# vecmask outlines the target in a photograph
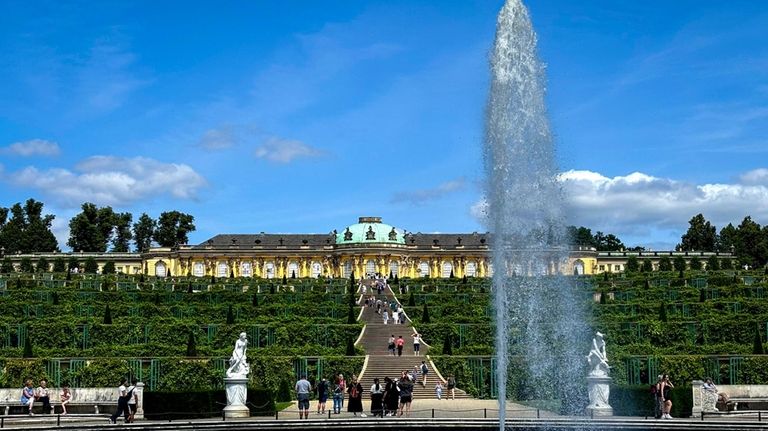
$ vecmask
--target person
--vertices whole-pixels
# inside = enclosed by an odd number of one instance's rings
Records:
[[[371,388],[371,413],[374,417],[377,416],[383,417],[384,413],[383,403],[384,387],[380,383],[379,378],[374,378],[374,382]]]
[[[338,377],[339,384],[341,388],[340,408],[339,412],[343,409],[344,403],[345,394],[347,389],[347,384],[342,374],[339,374]]]
[[[395,347],[396,349],[395,338],[393,334],[392,334],[388,342],[388,353],[392,355],[393,356],[395,356]]]
[[[402,356],[402,352],[404,344],[404,340],[401,334],[396,341],[397,352],[397,356],[399,357]]]
[[[127,421],[129,414],[127,403],[128,399],[126,395],[127,395],[127,389],[126,384],[128,383],[127,379],[123,378],[117,390],[118,392],[118,400],[117,409],[109,419],[109,423],[116,424],[117,416],[124,415],[125,420]]]
[[[425,361],[422,361],[421,366],[422,383],[423,387],[427,388],[426,387],[427,383],[427,377],[429,369]]]
[[[67,415],[67,410],[66,406],[71,400],[72,396],[71,392],[67,383],[62,384],[62,389],[59,396],[61,404],[62,410],[62,415]]]
[[[341,410],[341,403],[343,395],[343,391],[340,384],[339,385],[338,379],[334,386],[333,399],[333,414],[339,414]]]
[[[455,398],[455,394],[456,382],[455,378],[453,374],[449,374],[447,382],[447,388],[448,392],[451,397],[452,400],[456,399]]]
[[[137,410],[138,394],[136,390],[137,380],[132,378],[131,384],[126,391],[126,395],[129,414],[127,421],[129,423],[133,423],[135,419],[135,414]]]
[[[321,382],[318,383],[317,388],[318,395],[317,414],[324,414],[325,412],[326,404],[328,396],[329,384],[328,380],[326,378],[322,378]]]
[[[42,403],[42,410],[43,414],[48,414],[51,410],[49,389],[47,387],[47,379],[41,379],[39,383],[40,385],[35,392],[36,401]]]
[[[395,382],[389,377],[384,378],[385,385],[385,389],[383,398],[384,404],[385,416],[392,416],[396,413],[398,409],[399,399],[399,391]]]
[[[413,369],[409,371],[407,375],[410,380],[414,383],[418,381],[419,371],[419,367],[415,365],[414,365]]]
[[[399,411],[398,417],[402,417],[404,413],[408,417],[410,416],[412,399],[413,390],[414,386],[411,380],[406,376],[404,371],[400,380],[397,384],[399,389],[400,398]]]
[[[413,336],[414,356],[419,356],[420,354],[420,348],[421,338],[419,334],[414,332]]]
[[[357,413],[361,413],[361,417],[367,417],[363,412],[362,399],[363,388],[361,384],[357,381],[357,377],[353,375],[347,391],[349,394],[348,408],[348,412],[352,412],[354,416],[357,416]]]
[[[663,375],[658,375],[656,383],[651,387],[651,394],[653,398],[654,406],[654,415],[656,419],[661,419],[663,415],[663,406],[664,402],[661,396],[661,384]]]
[[[395,308],[393,308],[392,311],[392,315],[393,323],[395,324],[399,324],[398,310]]]
[[[382,317],[383,319],[383,324],[386,325],[388,324],[389,317],[389,313],[386,309],[384,310],[383,311]]]
[[[308,419],[309,405],[309,397],[311,389],[311,385],[307,379],[305,375],[301,375],[300,379],[296,382],[295,386],[295,390],[297,394],[298,406],[300,419]]]
[[[440,400],[442,399],[443,387],[443,386],[440,380],[438,380],[435,387],[435,391],[437,399]]]
[[[34,415],[33,410],[32,412],[35,401],[35,393],[31,379],[27,379],[24,386],[22,390],[21,401],[22,405],[28,406],[28,411],[29,415]]]
[[[672,401],[670,395],[671,389],[675,387],[671,382],[668,375],[664,374],[661,382],[660,393],[662,397],[663,401],[663,411],[662,418],[665,419],[674,419],[670,414],[672,406]]]
[[[246,332],[241,332],[239,338],[236,342],[230,360],[229,359],[230,367],[226,373],[228,377],[233,377],[239,375],[247,375],[249,371],[249,366],[247,362],[246,350],[248,342]]]

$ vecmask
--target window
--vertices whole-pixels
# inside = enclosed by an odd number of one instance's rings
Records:
[[[322,264],[319,262],[312,262],[311,267],[311,277],[313,278],[317,278],[321,276],[322,274]]]
[[[427,277],[430,275],[430,271],[429,264],[426,262],[420,262],[418,268],[418,275],[421,277]]]
[[[349,277],[352,275],[353,271],[353,266],[352,262],[348,260],[344,264],[344,272],[343,276],[345,277]]]
[[[494,272],[493,264],[489,263],[487,269],[487,275],[488,277],[492,277]]]
[[[193,266],[193,275],[196,277],[203,277],[205,274],[205,268],[203,263],[201,262],[195,262]]]
[[[366,276],[370,276],[375,275],[376,271],[376,265],[374,261],[375,260],[368,260],[366,263]]]
[[[395,261],[391,261],[389,265],[389,270],[392,276],[393,277],[398,275],[399,269],[399,263]]]
[[[292,261],[290,262],[289,262],[286,276],[289,277],[300,277],[300,274],[298,262]]]
[[[441,277],[444,278],[449,278],[451,274],[453,271],[453,267],[452,263],[448,262],[443,262],[442,268],[442,272]]]
[[[578,259],[577,259],[574,264],[574,274],[577,275],[583,275],[584,273],[584,264],[582,260]]]
[[[615,265],[614,266],[614,271],[621,271],[621,265],[617,264]]]
[[[252,264],[249,262],[243,262],[242,264],[241,262],[240,272],[240,276],[245,277],[252,277]]]
[[[155,266],[155,275],[158,277],[165,277],[166,275],[166,266],[164,262],[160,261]]]
[[[604,272],[605,270],[605,265],[602,265],[602,264],[598,266],[598,270],[601,272]]]
[[[265,263],[265,270],[266,278],[271,279],[275,277],[275,266],[273,262],[269,262]]]
[[[475,277],[476,275],[477,268],[476,267],[476,263],[473,261],[471,261],[466,264],[465,269],[465,275],[468,277]]]
[[[228,265],[223,262],[219,262],[217,266],[217,277],[222,278],[222,277],[226,277],[229,275],[228,272]]]

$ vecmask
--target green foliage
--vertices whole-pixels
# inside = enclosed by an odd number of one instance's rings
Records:
[[[27,358],[32,358],[34,357],[32,345],[29,335],[26,335],[24,339],[24,344],[22,357]]]
[[[144,392],[145,417],[150,420],[172,420],[217,417],[221,417],[221,406],[226,404],[226,395],[224,391],[220,390],[184,390],[172,387],[170,392]],[[249,389],[246,393],[251,416],[266,415],[273,415],[276,408],[273,392],[265,389]],[[183,364],[180,368],[184,368]]]
[[[686,233],[682,236],[681,241],[677,248],[681,251],[700,251],[711,252],[715,251],[717,236],[716,231],[716,227],[706,220],[702,214],[698,214],[689,221],[689,227]]]
[[[7,274],[15,272],[11,259],[9,257],[5,257],[2,262],[0,266],[0,273],[4,273]]]
[[[112,387],[118,385],[122,379],[132,377],[132,372],[126,360],[103,357],[90,360],[87,366],[78,370],[68,372],[62,379],[72,382],[76,382],[79,387]]]
[[[423,304],[423,309],[421,322],[426,324],[430,323],[430,318],[428,308],[426,303]]]
[[[691,258],[689,263],[690,269],[696,271],[700,271],[702,268],[702,263],[700,259],[695,256]]]
[[[178,248],[178,245],[188,244],[188,234],[196,230],[194,223],[194,217],[188,214],[182,213],[178,211],[162,212],[157,223],[157,227],[152,238],[162,247]]]
[[[282,378],[280,382],[276,395],[276,401],[280,402],[289,401],[293,399],[291,382],[289,382],[286,378]]]
[[[707,263],[707,268],[706,266],[707,271],[716,271],[720,270],[720,260],[717,256],[713,255],[708,258]]]
[[[641,269],[642,272],[649,273],[653,271],[653,265],[651,260],[649,259],[643,259]]]
[[[452,334],[449,333],[445,335],[444,340],[442,351],[443,356],[444,355],[452,355],[453,351]]]
[[[93,257],[88,257],[85,262],[84,267],[84,272],[90,274],[96,274],[98,271],[98,264],[96,261]]]
[[[639,268],[639,264],[638,260],[636,256],[630,256],[627,260],[625,268],[626,268],[626,271],[631,273],[638,272]]]
[[[606,292],[600,292],[599,295],[600,295],[599,302],[602,306],[603,305],[607,303],[607,296],[608,296]]]
[[[193,357],[198,356],[197,351],[195,337],[194,332],[190,331],[188,336],[186,352],[186,357]]]
[[[662,322],[666,322],[668,321],[667,312],[667,307],[666,305],[663,301],[660,305],[659,310],[659,321]]]
[[[104,264],[104,265],[102,269],[102,274],[115,274],[116,270],[115,265],[113,261],[109,261]]]
[[[226,319],[226,324],[230,325],[234,324],[235,320],[232,305],[229,305],[227,310]]]
[[[31,259],[28,257],[23,257],[20,262],[19,266],[20,272],[29,274],[30,273],[34,272],[34,268]]]
[[[18,203],[9,208],[0,208],[0,246],[8,254],[58,251],[58,245],[56,239],[51,230],[51,226],[54,219],[54,215],[42,215],[43,203],[29,198],[24,204]]]
[[[659,266],[659,271],[666,272],[671,271],[672,269],[672,263],[669,257],[667,256],[663,256],[659,259],[658,268]]]
[[[67,243],[75,252],[106,252],[114,227],[115,214],[111,207],[107,206],[100,209],[92,203],[83,203],[81,212],[71,219],[69,224],[70,230],[70,237]]]
[[[133,224],[133,236],[137,252],[142,253],[149,251],[154,234],[157,226],[156,221],[145,213],[142,213],[137,222]]]
[[[44,360],[40,359],[5,359],[3,373],[0,373],[0,387],[6,387],[21,388],[26,379],[31,379],[34,381],[38,381],[43,378],[49,379],[47,374]]]
[[[112,323],[112,319],[110,306],[108,303],[105,308],[105,310],[103,320],[103,324],[107,325],[111,325]]]
[[[677,255],[674,259],[673,263],[675,271],[681,272],[685,271],[685,270],[687,266],[685,259],[683,256]]]
[[[414,293],[411,289],[409,296],[407,304],[408,306],[412,307],[416,305],[414,294]]]
[[[621,416],[648,416],[652,417],[654,413],[654,400],[649,391],[649,385],[637,385],[633,386],[625,385],[616,385],[611,387],[611,393],[610,400],[611,404],[614,409],[614,415]],[[692,391],[691,386],[679,385],[671,390],[670,397],[673,401],[671,415],[674,417],[690,417],[692,410]]]
[[[352,305],[350,305],[348,310],[347,319],[347,324],[352,324],[356,323],[355,307]]]
[[[287,279],[285,274],[283,274],[282,279],[282,284],[283,286],[287,286],[288,282],[287,284]]]
[[[356,352],[354,344],[351,337],[348,337],[347,339],[345,356],[356,356]]]
[[[35,268],[36,271],[41,273],[48,272],[50,267],[50,265],[48,261],[45,257],[40,257],[37,262]]]

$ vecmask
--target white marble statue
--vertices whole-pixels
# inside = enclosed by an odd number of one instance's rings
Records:
[[[589,376],[600,377],[607,377],[610,369],[607,358],[605,347],[604,335],[597,331],[596,334],[592,341],[592,348],[587,357],[590,367],[590,371]]]
[[[248,342],[246,333],[242,332],[235,344],[232,355],[229,361],[230,367],[226,372],[227,378],[246,378],[250,371],[249,364],[247,363],[246,350]]]

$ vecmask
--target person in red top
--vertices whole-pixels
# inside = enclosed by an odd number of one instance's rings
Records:
[[[396,342],[396,344],[398,356],[402,356],[402,352],[403,348],[405,342],[402,336],[403,335],[399,336]]]

